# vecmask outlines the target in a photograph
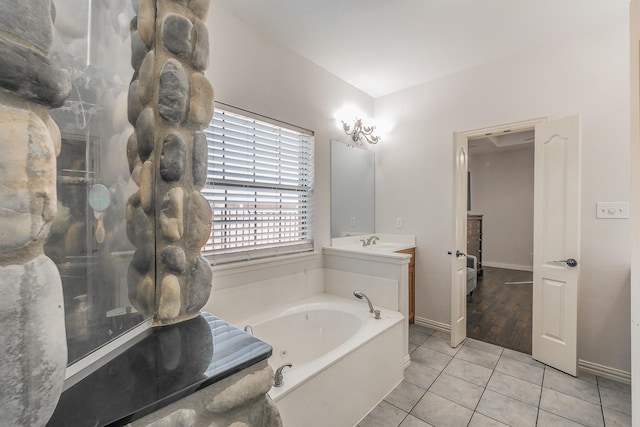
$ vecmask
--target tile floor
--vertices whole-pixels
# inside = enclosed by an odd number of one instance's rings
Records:
[[[630,386],[604,378],[581,373],[575,378],[533,360],[529,355],[469,338],[457,348],[450,348],[448,334],[411,324],[409,350],[411,354],[411,364],[405,371],[405,379],[375,408],[359,423],[358,427],[493,426],[631,426],[631,403]]]

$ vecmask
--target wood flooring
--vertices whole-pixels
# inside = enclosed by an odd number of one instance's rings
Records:
[[[472,295],[472,301],[467,303],[467,337],[494,344],[521,352],[531,354],[532,337],[532,284],[506,284],[506,282],[514,282],[531,281],[533,273],[529,272],[489,267],[484,266],[484,275],[478,280],[477,286]]]

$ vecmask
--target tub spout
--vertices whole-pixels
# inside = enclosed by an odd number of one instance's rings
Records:
[[[243,330],[251,335],[255,335],[254,334],[252,327],[250,325],[246,325]]]
[[[292,363],[288,363],[281,366],[275,371],[274,378],[273,386],[276,387],[282,387],[284,383],[282,370],[287,367],[292,367]]]
[[[375,317],[375,319],[380,319],[380,310],[374,310],[373,306],[370,300],[363,292],[359,290],[355,290],[353,295],[359,299],[365,298],[369,306],[370,312],[370,313],[374,313]]]

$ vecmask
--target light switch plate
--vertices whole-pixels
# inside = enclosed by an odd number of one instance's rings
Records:
[[[624,219],[629,218],[629,202],[597,202],[597,213],[596,217],[603,219]]]

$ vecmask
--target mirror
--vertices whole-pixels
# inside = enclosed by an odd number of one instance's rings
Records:
[[[375,233],[375,199],[374,195],[375,187],[374,167],[375,163],[375,154],[363,148],[349,145],[337,140],[331,140],[331,238],[353,235]]]

